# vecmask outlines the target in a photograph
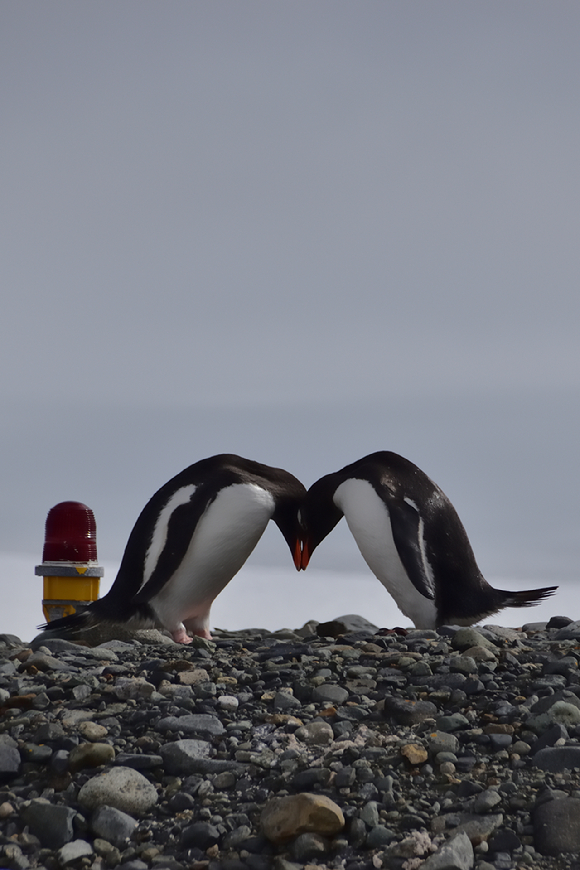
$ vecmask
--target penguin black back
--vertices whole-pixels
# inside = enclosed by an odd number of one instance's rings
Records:
[[[231,454],[222,454],[199,461],[180,472],[157,491],[143,509],[130,534],[115,582],[107,594],[80,613],[54,621],[43,628],[69,637],[101,622],[129,623],[135,626],[159,625],[168,629],[179,643],[190,642],[186,629],[208,638],[209,610],[214,599],[245,562],[271,518],[278,525],[291,551],[296,567],[300,566],[301,530],[298,518],[298,508],[307,492],[300,481],[288,472]]]
[[[394,452],[380,451],[369,455],[315,482],[309,490],[301,515],[305,531],[301,567],[306,568],[313,551],[344,515],[367,564],[394,597],[400,609],[420,627],[432,627],[446,623],[469,625],[507,606],[531,606],[552,594],[557,587],[518,592],[497,591],[487,583],[478,567],[468,536],[454,507],[439,487],[414,464]]]

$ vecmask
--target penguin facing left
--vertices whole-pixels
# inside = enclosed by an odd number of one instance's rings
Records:
[[[344,516],[362,555],[371,570],[393,597],[402,613],[412,620],[416,627],[431,629],[443,624],[471,625],[507,607],[526,607],[534,605],[552,594],[558,587],[511,592],[493,588],[484,578],[478,566],[466,532],[452,504],[439,487],[414,464],[395,453],[383,451],[367,456],[334,473],[326,475],[312,485],[300,513],[304,534],[301,567],[305,569],[314,550]]]
[[[211,605],[216,597],[242,567],[261,537],[270,519],[277,524],[291,551],[296,569],[300,569],[302,540],[298,511],[306,492],[301,482],[289,472],[231,454],[221,454],[200,461],[186,468],[158,490],[143,509],[129,537],[116,579],[108,593],[79,613],[50,622],[42,627],[49,635],[71,638],[100,623],[123,623],[138,628],[157,626],[167,629],[176,643],[191,643],[189,633],[210,639],[209,622]]]

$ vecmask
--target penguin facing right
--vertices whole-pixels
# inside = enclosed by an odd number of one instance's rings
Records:
[[[297,511],[307,492],[301,482],[286,470],[265,465],[231,454],[221,454],[199,461],[178,474],[156,492],[142,511],[129,537],[117,576],[109,592],[81,612],[50,622],[42,627],[47,636],[74,638],[100,623],[121,623],[136,628],[158,626],[168,630],[177,643],[192,643],[189,633],[210,639],[209,623],[210,609],[215,598],[240,569],[260,539],[270,519],[278,525],[290,549],[296,568],[300,570],[302,534]]]
[[[305,569],[314,550],[344,516],[362,555],[370,569],[391,594],[401,611],[418,628],[433,628],[445,624],[468,626],[494,614],[505,607],[526,607],[534,605],[551,595],[559,587],[547,587],[534,590],[510,592],[493,588],[484,578],[478,566],[466,532],[452,504],[440,488],[414,464],[395,453],[383,451],[368,455],[336,472],[322,477],[311,486],[300,512],[304,533],[301,568]]]

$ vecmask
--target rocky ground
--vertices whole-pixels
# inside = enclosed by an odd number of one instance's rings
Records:
[[[39,638],[29,645],[10,635],[0,636],[0,868],[166,870],[286,870],[306,866],[356,870],[376,868],[439,870],[531,868],[580,868],[580,625],[562,617],[518,631],[498,627],[377,632],[358,620],[279,631],[218,632],[213,640],[181,647],[155,631],[91,646]]]

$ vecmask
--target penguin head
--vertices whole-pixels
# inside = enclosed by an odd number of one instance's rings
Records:
[[[297,570],[301,569],[302,554],[304,538],[304,530],[300,518],[301,506],[306,495],[306,489],[300,483],[300,491],[296,486],[296,492],[288,493],[283,497],[279,497],[276,502],[276,507],[272,518],[280,530],[288,545],[293,558],[294,563]]]
[[[335,474],[331,474],[321,478],[311,486],[301,507],[299,513],[302,537],[302,551],[300,565],[301,570],[306,570],[312,554],[316,548],[338,523],[343,516],[342,512],[335,504],[333,500],[334,493],[339,482]]]

